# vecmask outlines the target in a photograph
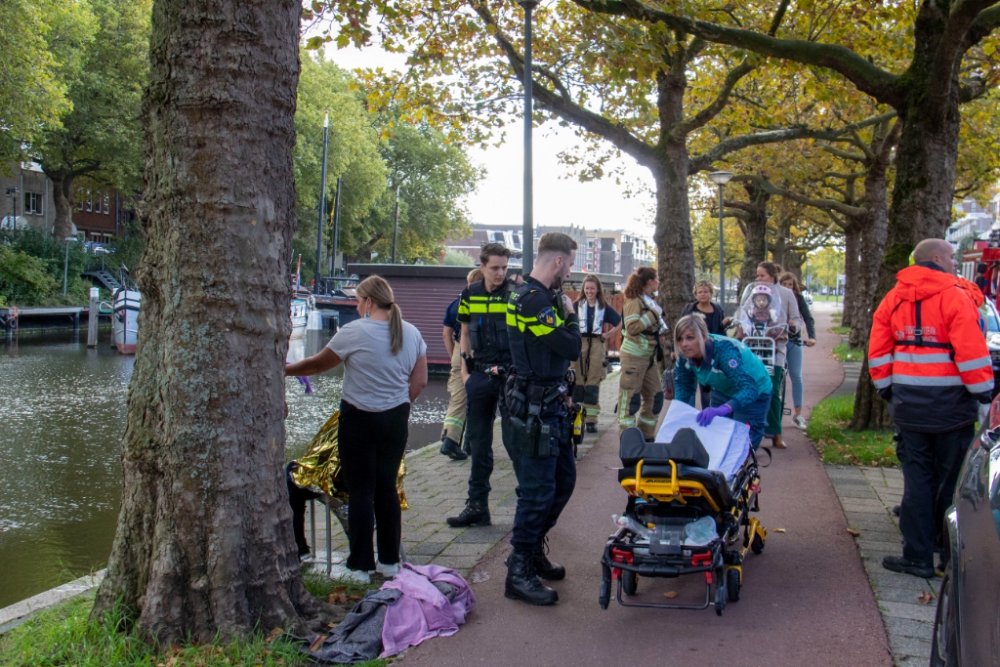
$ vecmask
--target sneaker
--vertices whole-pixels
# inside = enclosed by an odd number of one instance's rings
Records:
[[[360,570],[354,570],[348,569],[346,576],[343,578],[353,583],[366,584],[372,583],[369,572]]]
[[[592,433],[597,433],[597,425],[594,423],[587,423],[586,426],[586,432],[589,433],[594,434]]]
[[[883,557],[882,565],[885,569],[896,572],[908,574],[923,578],[933,578],[936,574],[932,563],[923,564],[919,564],[902,557],[890,556]]]
[[[386,578],[392,578],[398,574],[400,570],[400,563],[388,564],[388,565],[378,562],[376,566],[376,572],[382,575]]]
[[[459,461],[467,459],[469,457],[456,442],[447,437],[442,439],[442,445],[440,449],[440,453],[447,456],[453,460]]]
[[[796,415],[798,416],[793,417],[793,422],[796,427],[801,430],[806,430],[807,424],[805,420],[801,415]]]

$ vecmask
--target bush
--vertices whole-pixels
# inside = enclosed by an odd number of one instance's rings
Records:
[[[475,260],[466,253],[448,247],[445,251],[442,263],[446,265],[459,266],[467,266],[471,267],[476,265]]]
[[[0,298],[12,305],[31,306],[42,304],[55,290],[56,282],[48,272],[46,262],[25,252],[8,246],[0,245]]]

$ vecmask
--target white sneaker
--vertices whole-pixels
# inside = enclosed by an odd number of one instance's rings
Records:
[[[398,574],[400,570],[400,563],[386,565],[378,561],[375,571],[387,578],[392,578]]]
[[[365,584],[369,584],[371,581],[369,573],[365,571],[348,569],[346,579],[354,583]]]
[[[807,424],[805,420],[801,415],[798,415],[793,418],[793,422],[796,427],[801,430],[807,430]]]

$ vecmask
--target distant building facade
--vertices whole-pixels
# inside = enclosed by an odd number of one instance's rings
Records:
[[[997,220],[998,206],[1000,202],[1000,196],[995,196],[985,208],[979,205],[975,200],[967,198],[954,206],[954,211],[960,216],[948,228],[945,237],[947,241],[957,248],[968,238],[979,239],[986,239]]]
[[[583,270],[587,271],[627,276],[642,266],[652,266],[655,259],[655,247],[649,238],[622,230],[599,230],[588,232]]]

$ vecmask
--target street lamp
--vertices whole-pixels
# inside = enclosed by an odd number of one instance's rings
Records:
[[[524,70],[523,74],[524,96],[524,166],[523,170],[524,186],[522,248],[522,275],[527,277],[533,269],[534,238],[533,223],[533,186],[532,163],[532,119],[533,109],[532,86],[532,11],[539,3],[535,0],[517,0],[524,11]]]
[[[723,191],[725,184],[729,182],[733,177],[732,173],[725,171],[717,171],[709,174],[709,177],[712,182],[718,185],[719,191],[719,230],[720,252],[720,303],[725,309],[725,266],[723,221],[724,217],[723,212]]]

